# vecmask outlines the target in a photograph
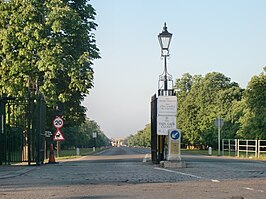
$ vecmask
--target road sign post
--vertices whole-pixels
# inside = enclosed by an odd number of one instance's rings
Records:
[[[220,117],[219,115],[218,117],[215,121],[215,123],[214,121],[215,125],[218,129],[218,155],[222,154],[221,153],[221,148],[220,146],[221,142],[221,138],[220,140],[221,136],[220,134],[221,128],[224,124],[224,122]]]
[[[53,136],[53,140],[57,142],[57,157],[59,157],[60,153],[60,141],[64,141],[65,139],[63,134],[60,130],[60,127],[61,129],[64,125],[64,121],[61,117],[57,116],[56,116],[53,121],[53,126],[57,129]]]
[[[93,132],[93,139],[94,143],[93,150],[95,153],[96,149],[96,141],[97,133],[95,132]]]
[[[167,160],[172,161],[181,161],[181,154],[180,150],[181,140],[181,133],[180,129],[172,129],[174,130],[169,130],[169,134],[168,138],[169,143],[168,154]]]
[[[60,155],[60,143],[61,142],[57,141],[57,159]]]

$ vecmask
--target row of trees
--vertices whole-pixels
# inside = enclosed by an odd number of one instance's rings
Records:
[[[130,136],[126,138],[124,142],[129,146],[137,146],[150,147],[151,145],[151,125],[149,124],[147,124],[144,129],[139,131],[134,135],[130,135]]]
[[[205,145],[217,146],[217,129],[214,124],[215,119],[219,116],[224,120],[224,125],[222,129],[222,138],[266,139],[266,67],[264,67],[264,72],[257,76],[252,77],[246,89],[241,89],[236,82],[232,82],[230,78],[220,73],[215,72],[209,73],[204,76],[198,75],[193,76],[188,73],[184,74],[181,78],[177,79],[174,86],[178,100],[177,123],[177,127],[182,130],[182,140],[184,144],[191,145]],[[149,137],[151,132],[147,130],[138,132],[136,135],[131,135],[128,139],[128,144],[147,146],[147,144],[142,142],[138,142],[139,137]],[[144,132],[150,134],[145,136]]]
[[[62,147],[69,148],[75,146],[75,147],[86,148],[90,148],[94,146],[94,144],[98,147],[104,146],[108,146],[110,145],[110,141],[108,137],[104,134],[100,128],[100,127],[95,121],[88,119],[86,119],[86,120],[82,125],[78,126],[62,128],[62,131],[66,140],[63,142],[62,143]],[[96,133],[97,137],[95,139],[96,143],[94,143],[93,133]]]

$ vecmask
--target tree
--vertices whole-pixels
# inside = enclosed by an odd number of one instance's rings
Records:
[[[252,78],[248,84],[247,88],[244,93],[244,97],[243,102],[244,106],[243,110],[243,114],[241,118],[240,119],[240,129],[238,132],[238,136],[242,138],[251,139],[266,139],[266,83],[266,67],[264,67],[264,72],[257,76],[252,77]]]
[[[193,93],[194,92],[191,92],[192,89],[196,89],[196,85],[199,85],[200,80],[201,82],[202,77],[197,75],[193,76],[188,73],[185,73],[181,78],[176,80],[174,87],[176,91],[178,107],[177,113],[178,111],[177,122],[177,126],[183,130],[186,130],[183,133],[182,138],[184,142],[194,144],[195,140],[198,140],[197,135],[196,129],[193,127],[197,127],[196,126],[192,124],[196,122],[196,117],[198,109],[197,105],[193,102],[195,97]]]
[[[99,58],[99,51],[95,44],[95,38],[92,31],[96,29],[97,25],[94,21],[96,13],[92,6],[85,1],[73,0],[75,1],[65,0],[30,1],[24,0],[16,0],[12,1],[0,1],[0,65],[0,93],[15,96],[27,97],[28,87],[30,87],[41,92],[45,97],[48,107],[48,120],[51,121],[55,111],[63,116],[69,125],[75,125],[85,120],[85,108],[80,104],[93,85],[93,77],[92,60]]]
[[[188,74],[184,74],[181,79],[176,80],[175,88],[177,91],[178,104],[177,119],[177,127],[181,129],[183,133],[182,140],[189,145],[211,145],[215,146],[217,142],[217,136],[215,133],[214,121],[218,115],[225,119],[228,126],[227,131],[229,131],[232,125],[232,121],[227,120],[227,114],[234,102],[240,100],[242,95],[241,90],[236,82],[231,82],[230,77],[227,77],[220,73],[213,72],[207,74],[203,77],[198,75],[192,76]],[[228,134],[232,134],[231,132],[227,132]]]

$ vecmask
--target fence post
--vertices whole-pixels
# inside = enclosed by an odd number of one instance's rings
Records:
[[[260,158],[260,140],[258,140],[258,158]]]
[[[228,139],[228,144],[229,156],[231,156],[230,153],[231,149],[231,145],[230,144],[231,140],[229,139]]]
[[[222,154],[224,157],[224,139],[222,139]]]
[[[256,140],[256,150],[255,148],[256,152],[255,151],[256,155],[255,156],[259,158],[259,154],[260,146],[259,148],[260,144],[258,144],[258,140]],[[259,143],[260,143],[260,142],[259,141]]]
[[[246,158],[248,158],[248,143],[249,143],[247,139],[246,141]]]
[[[237,156],[238,150],[238,139],[235,139],[235,156]]]
[[[237,152],[237,156],[238,158],[240,154],[239,151],[239,144],[240,140],[238,138],[237,142],[237,146],[238,148]]]

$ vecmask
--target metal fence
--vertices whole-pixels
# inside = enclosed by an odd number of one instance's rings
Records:
[[[36,162],[36,164],[41,164],[44,160],[45,123],[45,119],[46,105],[44,100],[41,95],[37,95],[39,96],[32,97],[28,99],[22,98],[4,97],[0,97],[0,125],[1,129],[0,134],[0,164],[9,164],[13,162],[28,162],[29,165],[32,162]]]
[[[266,140],[252,140],[234,139],[222,139],[222,155],[227,155],[232,156],[230,155],[238,156],[236,157],[244,156],[247,158],[252,157],[259,158],[263,155],[261,154],[266,154]]]

